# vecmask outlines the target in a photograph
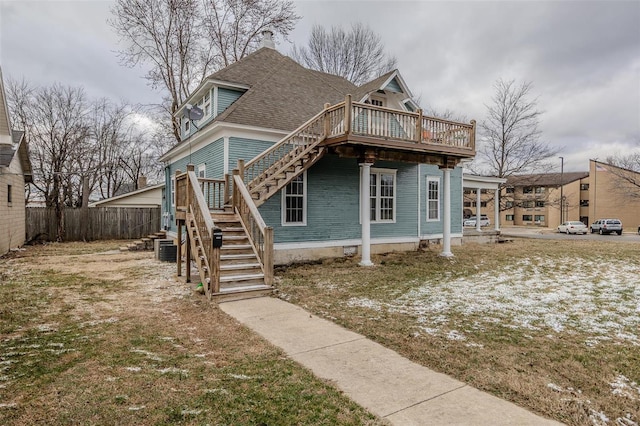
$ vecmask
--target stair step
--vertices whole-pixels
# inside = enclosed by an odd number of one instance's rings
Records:
[[[261,267],[260,263],[247,263],[245,264],[231,264],[221,265],[220,268],[221,271],[229,271],[242,269],[246,269],[259,268]]]
[[[221,260],[230,260],[243,259],[247,259],[253,257],[255,257],[255,254],[251,253],[252,254],[225,254],[220,256]]]
[[[252,246],[248,244],[240,244],[224,245],[224,243],[221,249],[224,250],[235,250],[252,249]]]
[[[245,281],[257,280],[264,279],[264,275],[265,274],[262,273],[258,274],[235,275],[220,277],[220,282],[223,283],[231,283]]]
[[[258,284],[254,285],[240,286],[237,287],[231,288],[220,289],[220,293],[227,293],[243,291],[248,291],[262,289],[270,289],[272,288],[268,286],[263,284],[262,285]]]

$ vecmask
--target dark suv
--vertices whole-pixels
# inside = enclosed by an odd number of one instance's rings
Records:
[[[600,219],[591,224],[590,229],[591,233],[598,232],[600,235],[613,233],[614,232],[621,236],[623,231],[622,222],[618,219]]]

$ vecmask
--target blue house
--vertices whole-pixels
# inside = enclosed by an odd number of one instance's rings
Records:
[[[269,33],[264,34],[263,48],[206,78],[176,113],[181,121],[182,140],[160,158],[166,165],[166,195],[162,206],[168,227],[185,241],[187,264],[195,260],[207,295],[222,298],[270,290],[273,278],[273,265],[318,258],[359,255],[363,266],[371,265],[371,253],[416,249],[422,240],[442,240],[442,255],[451,256],[451,242],[462,237],[462,161],[475,156],[475,123],[460,123],[424,116],[397,69],[359,87],[339,76],[307,69],[276,51]],[[222,248],[214,247],[222,234]]]

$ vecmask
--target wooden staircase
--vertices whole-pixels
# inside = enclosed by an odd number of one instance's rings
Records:
[[[269,295],[274,289],[265,283],[265,274],[252,244],[237,214],[229,212],[218,212],[210,214],[216,226],[222,230],[223,236],[223,244],[220,250],[219,269],[219,288],[212,286],[211,271],[209,260],[204,254],[196,223],[192,215],[187,215],[187,231],[190,237],[191,248],[203,286],[211,292],[210,297],[219,302]]]
[[[255,179],[247,185],[252,198],[257,207],[261,205],[283,188],[295,178],[314,164],[324,155],[325,149],[317,145],[323,140],[319,138],[317,143],[307,147],[296,147],[283,156],[280,160],[267,169],[260,177]]]

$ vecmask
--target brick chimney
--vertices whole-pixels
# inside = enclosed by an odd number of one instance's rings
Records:
[[[146,176],[142,175],[138,177],[137,184],[137,189],[142,189],[146,187],[147,185],[147,180]]]

